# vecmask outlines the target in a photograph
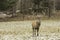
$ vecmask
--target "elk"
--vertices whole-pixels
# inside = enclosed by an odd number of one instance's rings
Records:
[[[38,34],[39,31],[39,28],[41,24],[40,20],[39,19],[34,21],[33,20],[32,24],[33,36],[39,36],[39,32]]]

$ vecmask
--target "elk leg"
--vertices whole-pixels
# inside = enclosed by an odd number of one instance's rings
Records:
[[[34,35],[34,27],[33,29],[33,37]]]
[[[34,27],[33,30],[33,36],[36,36],[36,31]]]
[[[39,33],[39,28],[37,28],[37,37],[39,34],[38,31]]]

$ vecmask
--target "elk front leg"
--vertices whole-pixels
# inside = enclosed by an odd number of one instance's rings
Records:
[[[33,30],[33,37],[36,36],[36,31],[34,27]]]
[[[37,28],[37,36],[39,36],[39,28]]]

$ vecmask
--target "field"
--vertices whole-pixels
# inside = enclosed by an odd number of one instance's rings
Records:
[[[31,25],[33,20],[29,20],[31,21],[16,21],[4,22],[0,22],[0,40],[60,40],[60,21],[58,20],[41,20],[41,24],[39,32],[39,36],[37,37],[32,37],[32,25]]]

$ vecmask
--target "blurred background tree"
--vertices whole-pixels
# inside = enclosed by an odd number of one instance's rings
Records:
[[[0,10],[6,10],[8,8],[9,4],[7,0],[0,0]]]
[[[17,0],[0,0],[0,11],[4,11],[10,9],[12,7],[13,7]]]

